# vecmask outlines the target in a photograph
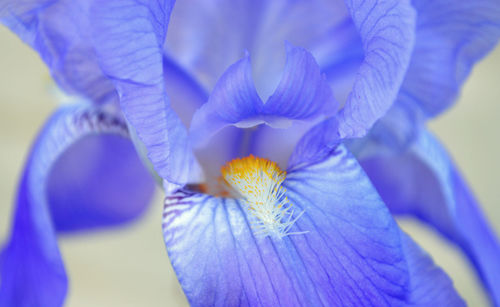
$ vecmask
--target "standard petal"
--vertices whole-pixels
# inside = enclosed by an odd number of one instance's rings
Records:
[[[409,67],[397,100],[418,105],[427,117],[436,116],[451,105],[455,100],[463,83],[469,74],[474,64],[487,54],[496,44],[500,37],[500,6],[498,1],[492,0],[460,1],[444,0],[413,0],[412,3],[418,13],[415,46]]]
[[[212,89],[227,67],[241,58],[242,51],[248,50],[252,56],[256,88],[263,99],[271,95],[279,81],[285,60],[282,50],[283,42],[288,41],[297,46],[301,46],[309,50],[316,56],[316,47],[321,48],[318,52],[324,55],[344,49],[345,52],[350,52],[345,43],[351,37],[340,37],[336,31],[339,25],[350,19],[342,1],[312,0],[307,2],[282,0],[269,1],[225,0],[216,2],[203,0],[188,1],[180,1],[176,3],[166,44],[167,52],[180,61],[183,66],[197,77],[207,89]],[[333,66],[335,61],[325,56],[323,59]],[[329,44],[318,46],[318,42],[329,40]]]
[[[262,120],[257,118],[262,112],[263,103],[256,92],[252,78],[250,59],[248,54],[243,58],[230,66],[217,83],[208,100],[193,116],[192,124],[190,128],[190,137],[194,144],[198,147],[202,146],[208,142],[211,136],[226,126],[237,124],[244,120],[250,121],[255,120],[250,126],[254,124],[262,123]]]
[[[8,0],[0,5],[0,20],[25,42],[38,52],[40,56],[49,68],[52,75],[60,87],[70,94],[76,94],[85,96],[95,103],[101,103],[117,99],[116,92],[112,84],[100,69],[92,43],[89,19],[89,1],[72,0],[46,1],[41,0],[35,1],[16,1]]]
[[[488,289],[495,304],[500,304],[500,292],[497,287],[500,282],[500,246],[494,232],[481,212],[480,207],[446,152],[435,138],[423,128],[418,129],[413,142],[407,147],[398,147],[391,144],[397,139],[384,127],[378,127],[364,140],[364,144],[354,149],[362,165],[383,199],[392,212],[396,214],[410,214],[433,226],[443,235],[457,244],[470,259]]]
[[[238,200],[214,197],[182,191],[166,197],[163,228],[168,253],[190,303],[195,306],[290,306],[307,305],[346,306],[422,304],[421,290],[427,283],[439,285],[440,291],[431,292],[426,299],[453,306],[463,305],[446,275],[432,264],[430,258],[414,247],[414,243],[402,234],[361,168],[343,146],[338,146],[327,160],[289,173],[284,183],[287,195],[296,212],[306,211],[296,222],[291,230],[306,233],[286,236],[282,239],[255,237],[249,223],[251,216]]]
[[[190,133],[193,141],[198,147],[208,142],[211,136],[226,126],[233,125],[240,127],[251,127],[263,123],[275,128],[289,128],[293,120],[313,121],[333,115],[337,112],[338,104],[334,98],[325,76],[321,72],[313,56],[303,48],[293,47],[287,42],[286,46],[287,60],[281,81],[275,91],[264,104],[258,95],[252,79],[250,59],[248,54],[242,59],[229,67],[217,83],[207,103],[198,110],[193,117]]]
[[[9,241],[2,252],[0,260],[1,265],[0,306],[61,306],[64,299],[67,287],[67,279],[57,244],[55,231],[59,230],[64,231],[75,230],[125,222],[136,216],[148,205],[154,190],[154,182],[135,153],[134,147],[127,138],[127,128],[125,123],[118,117],[82,105],[74,105],[62,108],[53,115],[47,123],[35,143],[26,165],[19,189],[12,233]]]
[[[286,47],[287,60],[284,69],[282,78],[278,86],[274,92],[265,103],[264,113],[269,116],[278,116],[290,119],[298,119],[303,120],[316,118],[322,115],[325,117],[330,116],[336,113],[339,106],[337,102],[334,98],[331,90],[326,80],[326,76],[322,74],[312,54],[302,48],[294,47],[287,42]]]
[[[409,63],[414,41],[415,13],[408,0],[390,0],[384,1],[374,0],[366,1],[357,0],[353,1],[345,1],[362,40],[365,57],[360,67],[352,90],[339,117],[339,130],[341,138],[359,137],[365,135],[367,131],[390,107],[395,99]]]
[[[153,2],[131,1],[96,1],[91,9],[91,25],[93,36],[94,46],[98,55],[100,65],[109,77],[113,80],[120,97],[120,104],[125,116],[146,148],[148,156],[158,174],[164,179],[172,183],[181,184],[191,181],[201,181],[201,170],[192,152],[187,136],[187,132],[176,113],[172,109],[165,92],[162,49],[173,1]]]

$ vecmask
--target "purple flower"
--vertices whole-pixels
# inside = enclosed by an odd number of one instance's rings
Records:
[[[59,85],[67,91],[87,98],[90,103],[61,108],[48,122],[33,147],[20,188],[13,234],[2,255],[0,301],[5,305],[61,305],[64,299],[67,282],[54,233],[120,223],[138,215],[148,202],[152,182],[127,139],[129,135],[162,180],[166,194],[163,228],[168,253],[187,297],[193,305],[463,305],[446,274],[396,225],[386,205],[395,213],[411,213],[434,226],[464,249],[483,277],[495,303],[500,302],[497,290],[499,246],[480,213],[476,204],[448,157],[424,128],[425,121],[450,105],[474,62],[486,54],[496,43],[500,30],[500,9],[492,0],[469,3],[442,1],[306,1],[220,1],[179,2],[173,10],[173,2],[109,1],[37,1],[7,4],[0,8],[1,20],[41,54]],[[232,197],[219,197],[228,191]]]

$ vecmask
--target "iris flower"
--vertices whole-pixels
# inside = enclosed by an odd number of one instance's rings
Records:
[[[328,1],[178,1],[146,1],[118,0],[96,1],[8,1],[0,7],[1,21],[39,52],[61,89],[83,98],[84,102],[62,107],[49,120],[33,145],[20,185],[11,238],[2,252],[0,302],[6,306],[59,306],[64,302],[67,280],[55,234],[122,223],[137,216],[148,203],[154,181],[135,152],[134,147],[162,182],[166,194],[162,229],[168,253],[186,296],[192,305],[334,305],[419,305],[458,306],[464,304],[447,276],[413,240],[400,229],[389,212],[415,215],[458,244],[477,268],[496,305],[500,303],[498,286],[500,248],[473,198],[445,151],[425,128],[425,122],[451,105],[473,64],[494,47],[500,33],[500,9],[496,1],[402,0]]]

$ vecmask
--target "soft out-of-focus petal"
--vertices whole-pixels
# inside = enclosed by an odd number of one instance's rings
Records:
[[[1,282],[0,289],[0,306],[61,306],[66,293],[67,280],[57,244],[55,231],[60,230],[64,231],[116,224],[127,221],[141,213],[148,204],[154,190],[154,184],[152,178],[142,165],[131,143],[127,138],[127,129],[125,123],[118,117],[85,106],[73,105],[59,110],[48,121],[37,140],[28,159],[19,189],[11,237],[1,254],[0,263]]]
[[[353,86],[357,71],[363,61],[364,55],[363,46],[356,28],[349,15],[345,19],[329,31],[327,35],[317,41],[309,49],[316,59],[321,70],[326,76],[338,101],[345,102]]]
[[[496,44],[500,37],[500,4],[495,0],[458,1],[448,0],[413,0],[412,3],[418,13],[415,46],[407,73],[397,100],[418,105],[428,117],[436,116],[453,103],[473,65],[489,52]]]
[[[193,116],[196,110],[208,100],[208,94],[198,82],[197,80],[175,62],[177,61],[164,55],[163,60],[163,68],[166,91],[170,100],[172,109],[174,110],[181,120],[185,127],[189,127]]]
[[[360,67],[351,93],[339,117],[339,131],[342,138],[356,137],[363,136],[372,125],[389,109],[397,94],[410,60],[415,34],[415,13],[408,0],[389,0],[385,1],[372,0],[368,1],[345,1],[354,23],[361,37],[364,51],[364,60]]]
[[[120,97],[120,103],[123,112],[147,150],[148,156],[158,174],[164,179],[172,183],[181,184],[191,181],[200,181],[201,176],[201,170],[192,152],[187,136],[187,131],[178,116],[172,109],[165,91],[162,48],[165,37],[170,14],[174,1],[153,2],[130,1],[96,1],[91,9],[91,24],[94,44],[101,66],[108,76],[113,80]]]
[[[311,305],[319,306],[386,305],[398,306],[406,303],[421,304],[432,301],[442,305],[459,306],[463,303],[454,290],[448,277],[420,250],[401,232],[359,165],[341,145],[333,151],[330,157],[319,163],[290,172],[284,183],[287,195],[296,213],[304,212],[291,229],[292,232],[308,231],[304,234],[289,235],[281,239],[266,237],[256,238],[249,224],[250,216],[240,201],[181,191],[167,197],[164,215],[164,237],[169,255],[188,300],[195,306],[240,305],[284,306]],[[442,291],[433,291],[422,297],[422,290],[433,285]]]
[[[286,46],[287,60],[281,81],[273,94],[272,94],[264,104],[256,92],[252,78],[250,60],[248,55],[229,67],[217,83],[207,103],[202,106],[194,115],[190,132],[194,144],[200,146],[209,141],[210,137],[225,126],[234,125],[241,127],[251,127],[262,123],[279,128],[289,127],[293,120],[314,120],[318,118],[323,118],[336,113],[338,105],[334,98],[324,75],[322,75],[316,62],[311,54],[302,48],[294,47],[287,43]]]
[[[252,56],[252,62],[257,91],[263,98],[267,98],[274,90],[279,81],[285,60],[282,47],[284,41],[289,41],[294,45],[303,47],[315,54],[316,48],[331,54],[344,45],[344,41],[352,38],[336,36],[336,27],[350,19],[342,1],[317,0],[305,1],[292,1],[284,0],[266,1],[228,0],[215,2],[203,0],[196,1],[178,1],[175,6],[166,45],[168,53],[180,61],[181,65],[194,74],[208,90],[212,89],[227,67],[241,58],[243,51],[248,50]],[[318,42],[328,40],[329,43],[318,46]]]
[[[112,84],[99,68],[94,50],[92,46],[92,38],[90,33],[89,12],[89,5],[91,1],[71,0],[47,1],[18,1],[8,0],[0,5],[0,20],[15,33],[26,43],[36,50],[49,68],[54,79],[67,93],[82,95],[97,103],[116,100],[116,92]]]
[[[500,292],[497,287],[500,282],[500,267],[498,263],[500,256],[500,245],[487,221],[481,212],[480,207],[446,152],[435,138],[423,128],[418,129],[413,142],[406,147],[391,144],[398,139],[384,126],[375,126],[373,131],[363,140],[363,144],[353,147],[363,167],[387,205],[394,214],[408,214],[418,218],[434,227],[446,237],[456,243],[464,252],[475,266],[490,293],[495,304],[500,303]]]
[[[50,209],[55,226],[58,231],[69,231],[118,224],[136,217],[142,213],[149,203],[154,191],[154,185],[152,177],[139,159],[133,145],[129,139],[112,135],[94,135],[86,137],[69,148],[52,167],[47,184],[47,193]]]

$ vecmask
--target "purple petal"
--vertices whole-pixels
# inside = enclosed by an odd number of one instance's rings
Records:
[[[428,117],[436,116],[451,105],[455,100],[463,83],[469,74],[474,64],[487,54],[497,43],[500,37],[500,4],[495,0],[458,1],[446,0],[413,0],[412,3],[418,13],[415,47],[408,70],[397,100],[418,105]]]
[[[281,239],[268,237],[255,237],[249,223],[250,215],[239,200],[216,197],[184,191],[166,197],[163,229],[169,256],[187,297],[192,305],[201,306],[228,305],[275,306],[320,305],[332,306],[421,304],[429,300],[451,306],[460,306],[464,304],[454,290],[448,277],[420,250],[402,233],[355,159],[342,147],[337,147],[327,160],[289,173],[284,183],[287,195],[296,212],[306,211],[295,223],[291,231],[308,231],[307,233],[286,236]],[[431,285],[442,291],[430,291],[427,297],[420,295]]]
[[[270,116],[279,116],[291,119],[313,119],[322,115],[325,117],[330,116],[336,113],[339,106],[333,96],[330,88],[326,81],[325,75],[321,74],[319,67],[314,58],[309,52],[302,48],[294,47],[287,43],[286,46],[287,60],[284,69],[282,78],[278,86],[273,94],[269,98],[265,104],[264,113]]]
[[[315,163],[324,159],[337,147],[340,141],[336,132],[338,129],[338,120],[334,117],[322,122],[309,129],[299,141],[296,146],[290,158],[289,167],[293,169],[299,166],[307,165]]]
[[[465,306],[465,304],[457,295],[455,291],[449,290],[452,287],[450,278],[439,268],[433,264],[432,260],[406,233],[401,233],[402,245],[407,260],[410,277],[410,294],[407,300],[408,305],[417,306],[431,306],[435,304],[437,306]]]
[[[192,117],[196,110],[208,100],[208,92],[206,92],[193,76],[191,76],[188,72],[178,65],[174,59],[164,56],[163,67],[166,91],[171,102],[171,107],[179,117],[184,125],[184,126],[189,127],[191,123]]]
[[[117,96],[113,85],[103,73],[98,65],[96,55],[92,45],[92,37],[90,32],[89,13],[89,1],[72,0],[48,1],[15,1],[9,0],[0,7],[0,20],[25,42],[38,52],[40,56],[50,69],[52,76],[61,88],[70,94],[82,95],[97,103],[115,100]]]
[[[73,105],[61,109],[52,116],[39,135],[28,159],[19,189],[16,209],[11,236],[0,257],[0,269],[2,281],[0,288],[0,306],[61,306],[67,291],[67,280],[57,243],[55,230],[65,231],[85,229],[122,223],[140,214],[149,203],[154,189],[154,181],[140,161],[131,142],[126,139],[128,131],[125,124],[121,119],[107,113],[85,107]]]
[[[94,46],[99,58],[100,65],[109,77],[113,80],[120,97],[121,108],[129,122],[146,148],[149,158],[158,174],[164,179],[172,183],[181,184],[191,181],[200,181],[201,170],[193,154],[187,137],[187,133],[178,116],[172,109],[165,93],[162,50],[173,1],[146,3],[131,1],[101,1],[92,6],[92,27]]]
[[[314,54],[319,41],[329,40],[328,50],[338,49],[336,42],[342,44],[340,37],[335,35],[335,29],[347,19],[350,19],[342,1],[317,0],[305,1],[289,1],[285,0],[267,1],[258,0],[254,1],[212,1],[199,0],[190,2],[178,1],[175,6],[166,45],[168,54],[179,60],[184,67],[196,76],[207,89],[212,89],[227,67],[241,58],[242,51],[247,50],[251,53],[257,91],[265,98],[271,95],[279,81],[285,60],[282,50],[283,42],[288,41],[297,46],[302,46]]]
[[[500,303],[500,292],[497,287],[500,282],[500,246],[494,232],[481,212],[480,207],[446,152],[432,135],[424,129],[417,130],[415,140],[404,150],[400,150],[392,144],[395,139],[384,127],[377,127],[367,138],[362,146],[356,150],[362,165],[389,208],[396,214],[410,214],[433,226],[446,237],[459,245],[475,266],[485,285],[489,289],[494,304]]]
[[[190,133],[194,144],[201,146],[209,140],[211,136],[226,126],[233,125],[240,127],[249,127],[264,123],[272,127],[283,128],[290,126],[292,120],[312,121],[330,116],[336,113],[338,106],[326,81],[326,77],[320,73],[319,67],[311,54],[302,48],[294,47],[286,43],[287,60],[281,81],[275,91],[264,105],[258,95],[253,83],[249,55],[232,65],[231,65],[217,83],[207,103],[198,110],[193,117]]]
[[[190,137],[195,145],[199,147],[205,144],[209,141],[210,137],[223,128],[227,126],[236,124],[244,120],[257,120],[256,124],[263,122],[257,118],[262,112],[263,104],[255,89],[252,78],[250,60],[248,53],[244,58],[230,66],[217,83],[209,99],[193,116],[192,124],[190,128]]]
[[[356,77],[353,89],[339,117],[339,129],[341,138],[346,138],[363,136],[372,125],[388,110],[395,99],[409,63],[414,41],[415,13],[408,1],[394,0],[380,1],[376,0],[364,1],[358,0],[354,1],[345,1],[360,35],[363,45],[365,57]]]

